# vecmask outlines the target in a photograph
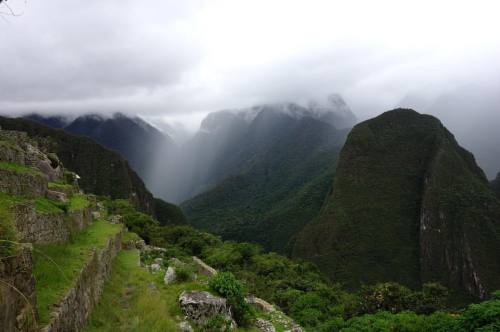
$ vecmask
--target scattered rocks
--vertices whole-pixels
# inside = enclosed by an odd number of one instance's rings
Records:
[[[156,263],[160,265],[163,263],[163,258],[159,257],[154,259],[154,263]]]
[[[180,331],[183,332],[194,332],[194,331],[190,324],[186,321],[183,321],[178,324],[178,326]]]
[[[264,300],[259,298],[252,295],[248,295],[245,299],[247,303],[254,306],[263,311],[268,313],[275,312],[276,310],[273,305]]]
[[[95,220],[101,219],[101,213],[97,211],[93,211],[95,212],[92,212],[92,218]]]
[[[179,298],[179,303],[187,318],[202,326],[206,324],[209,319],[217,315],[220,315],[231,321],[231,327],[235,327],[237,326],[234,320],[229,306],[226,299],[216,296],[204,291],[184,291]]]
[[[150,271],[153,272],[159,271],[161,268],[161,266],[159,264],[155,263],[154,263],[150,265]]]
[[[215,276],[217,273],[217,271],[213,268],[208,265],[202,261],[202,260],[195,256],[193,256],[193,261],[197,267],[198,273],[206,275],[212,277],[210,276]]]
[[[123,217],[120,215],[112,215],[111,217],[110,215],[108,219],[109,223],[114,224],[118,224],[122,223],[122,221]]]
[[[272,323],[266,320],[259,318],[256,321],[255,325],[260,331],[265,332],[276,332],[276,330]]]
[[[175,269],[171,266],[170,265],[167,269],[167,270],[164,277],[164,283],[166,284],[170,284],[176,280],[176,273]]]
[[[57,191],[49,190],[47,190],[46,195],[47,198],[50,199],[61,202],[66,202],[68,201],[67,196],[65,193]]]

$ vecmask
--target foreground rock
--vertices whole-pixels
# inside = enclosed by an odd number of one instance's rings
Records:
[[[171,266],[170,265],[167,269],[167,270],[164,277],[164,283],[168,285],[169,284],[173,283],[176,279],[176,273],[175,269]]]
[[[260,331],[265,332],[276,332],[276,330],[272,323],[266,320],[259,318],[256,321],[255,325]]]
[[[195,256],[193,256],[193,261],[197,267],[198,273],[206,275],[211,277],[216,275],[217,273],[217,271],[213,268],[208,265],[202,261],[202,260]]]
[[[217,315],[220,315],[231,321],[231,327],[234,328],[237,326],[232,316],[230,307],[227,303],[227,300],[223,298],[215,296],[205,291],[184,291],[179,298],[179,303],[183,311],[187,318],[197,323],[198,325],[203,326],[213,317]]]

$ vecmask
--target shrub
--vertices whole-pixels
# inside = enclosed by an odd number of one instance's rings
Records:
[[[389,282],[385,283],[380,283],[373,286],[363,286],[361,293],[362,302],[361,309],[361,313],[375,313],[379,311],[388,311],[394,313],[396,313],[404,310],[411,306],[411,297],[412,293],[411,290],[404,286],[393,282]]]
[[[500,331],[500,300],[495,299],[499,294],[499,290],[498,292],[493,293],[494,299],[477,304],[470,305],[463,313],[459,320],[459,325],[462,330],[467,331],[482,331],[487,332]]]
[[[194,272],[193,268],[187,265],[180,265],[175,267],[176,277],[176,281],[181,282],[185,282],[193,280]]]
[[[231,327],[231,320],[228,319],[222,315],[215,315],[209,319],[203,327],[203,331],[208,332],[212,332],[229,331]]]
[[[229,272],[220,272],[209,281],[209,286],[212,291],[227,299],[229,304],[231,305],[236,322],[241,325],[247,325],[253,317],[253,312],[245,300],[245,288],[243,284],[237,280],[233,274]]]

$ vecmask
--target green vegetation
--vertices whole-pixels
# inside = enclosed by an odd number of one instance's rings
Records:
[[[37,176],[41,176],[43,174],[37,170],[36,169],[17,164],[13,163],[6,162],[0,161],[0,169],[11,171],[22,174],[28,174]]]
[[[209,284],[210,289],[217,294],[227,299],[233,310],[234,317],[237,323],[243,326],[248,325],[253,317],[253,312],[245,300],[246,289],[242,283],[237,280],[231,272],[222,272],[210,279]]]
[[[132,232],[126,232],[123,236],[121,241],[125,243],[131,241],[139,240],[141,239],[136,233]]]
[[[336,159],[348,132],[338,130],[324,122],[307,118],[290,125],[283,126],[280,121],[274,124],[277,128],[264,137],[257,133],[244,138],[242,142],[235,142],[235,153],[221,156],[221,169],[215,173],[231,174],[213,188],[185,202],[181,206],[191,224],[198,228],[219,235],[225,239],[239,241],[249,241],[261,244],[265,249],[285,253],[289,252],[290,242],[297,233],[312,219],[316,217],[330,188],[333,177]]]
[[[500,199],[500,173],[498,173],[496,179],[491,182],[491,186],[499,199]]]
[[[340,155],[333,185],[319,216],[305,227],[297,237],[292,257],[306,259],[315,263],[333,280],[343,283],[349,290],[357,290],[362,285],[390,281],[398,282],[412,289],[420,289],[425,282],[439,282],[448,288],[456,300],[466,303],[466,296],[481,297],[479,288],[494,289],[500,288],[500,226],[500,203],[489,187],[487,180],[470,153],[461,148],[452,135],[436,118],[410,110],[398,109],[359,124],[352,130]],[[475,285],[473,281],[478,276],[481,285]]]
[[[176,205],[169,203],[157,198],[154,199],[155,209],[155,215],[157,219],[161,225],[170,225],[187,224],[187,220],[181,209]]]
[[[76,194],[71,197],[68,210],[71,211],[81,210],[86,208],[89,206],[89,202],[85,194]]]
[[[4,193],[0,193],[0,258],[6,257],[10,255],[14,252],[15,248],[15,244],[11,242],[16,242],[16,233],[14,227],[12,223],[12,217],[10,209],[11,205],[16,202],[16,198]]]
[[[64,244],[40,244],[34,246],[34,268],[33,273],[36,279],[37,306],[40,317],[41,324],[48,323],[51,307],[59,301],[66,291],[73,283],[75,278],[80,270],[86,262],[92,249],[95,248],[101,249],[105,247],[108,237],[120,231],[122,226],[120,225],[114,225],[101,221],[96,221],[86,229],[75,235],[70,243]]]
[[[0,126],[6,130],[25,131],[31,138],[36,139],[45,150],[55,153],[64,166],[80,175],[79,186],[87,192],[114,198],[124,198],[135,197],[134,205],[143,212],[153,215],[154,202],[152,194],[147,190],[143,182],[119,154],[100,145],[88,137],[76,136],[67,133],[62,130],[54,129],[26,119],[0,117]]]
[[[136,332],[149,331],[154,332],[177,331],[176,322],[176,317],[182,317],[183,315],[177,301],[182,291],[189,290],[207,290],[206,286],[199,282],[177,282],[166,286],[163,281],[163,273],[152,274],[137,264],[139,256],[136,250],[120,252],[113,263],[111,276],[105,284],[102,296],[97,307],[93,311],[85,331],[123,331]],[[235,331],[243,332],[251,330],[239,328]]]
[[[48,187],[49,189],[65,191],[67,190],[71,190],[73,187],[72,185],[68,184],[63,181],[51,181],[48,183]]]
[[[63,213],[66,208],[66,204],[64,203],[59,202],[47,199],[48,198],[38,198],[34,199],[34,205],[37,212],[42,213]]]
[[[149,265],[155,257],[163,257],[164,263],[171,257],[178,257],[187,260],[193,255],[198,255],[210,265],[219,270],[218,275],[209,281],[209,287],[215,293],[228,298],[235,309],[242,305],[239,318],[241,323],[253,316],[241,300],[246,291],[275,304],[297,322],[311,331],[373,331],[372,326],[376,327],[375,331],[453,331],[462,332],[469,331],[464,324],[470,324],[475,318],[479,324],[497,324],[500,313],[500,298],[474,305],[462,311],[450,306],[447,289],[436,283],[426,283],[419,292],[393,282],[381,283],[362,287],[358,292],[348,292],[338,284],[332,283],[311,263],[293,261],[275,253],[265,253],[259,245],[246,243],[224,242],[214,236],[186,226],[176,226],[164,227],[156,225],[149,229],[151,244],[167,248],[167,252],[145,253],[143,259]],[[256,313],[258,317],[269,319],[278,324],[281,319],[274,319],[262,313]],[[224,323],[219,319],[214,318],[213,325],[217,326]],[[184,283],[173,283],[178,286]]]

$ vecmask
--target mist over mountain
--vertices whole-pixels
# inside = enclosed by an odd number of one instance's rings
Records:
[[[303,106],[293,103],[269,104],[256,106],[244,109],[228,110],[210,113],[202,122],[199,130],[192,139],[181,145],[176,154],[171,154],[159,163],[167,166],[160,168],[168,172],[161,175],[165,180],[164,191],[159,193],[161,197],[174,202],[181,202],[202,192],[215,187],[222,180],[232,175],[237,175],[247,172],[257,163],[268,159],[273,146],[281,143],[285,134],[289,134],[303,119],[313,119],[318,122],[330,125],[332,131],[352,127],[357,119],[344,101],[339,95],[333,94],[323,100],[312,102],[307,106]],[[292,144],[281,148],[293,151],[296,147]],[[301,135],[300,130],[296,135]]]
[[[398,103],[398,107],[408,107],[416,109],[420,112],[436,116],[453,132],[460,144],[473,153],[481,167],[490,179],[494,179],[500,167],[500,130],[498,130],[500,122],[500,83],[490,82],[471,83],[452,89],[445,93],[429,97],[417,93],[409,94]]]
[[[37,114],[30,114],[25,117],[54,128],[59,128],[76,135],[89,137],[106,147],[118,152],[128,161],[133,169],[139,174],[150,190],[154,191],[157,179],[151,177],[153,172],[155,156],[159,154],[164,154],[173,149],[175,144],[169,136],[138,117],[130,117],[120,113],[116,113],[111,116],[106,116],[98,114],[87,114],[72,119],[62,116],[44,116]]]

